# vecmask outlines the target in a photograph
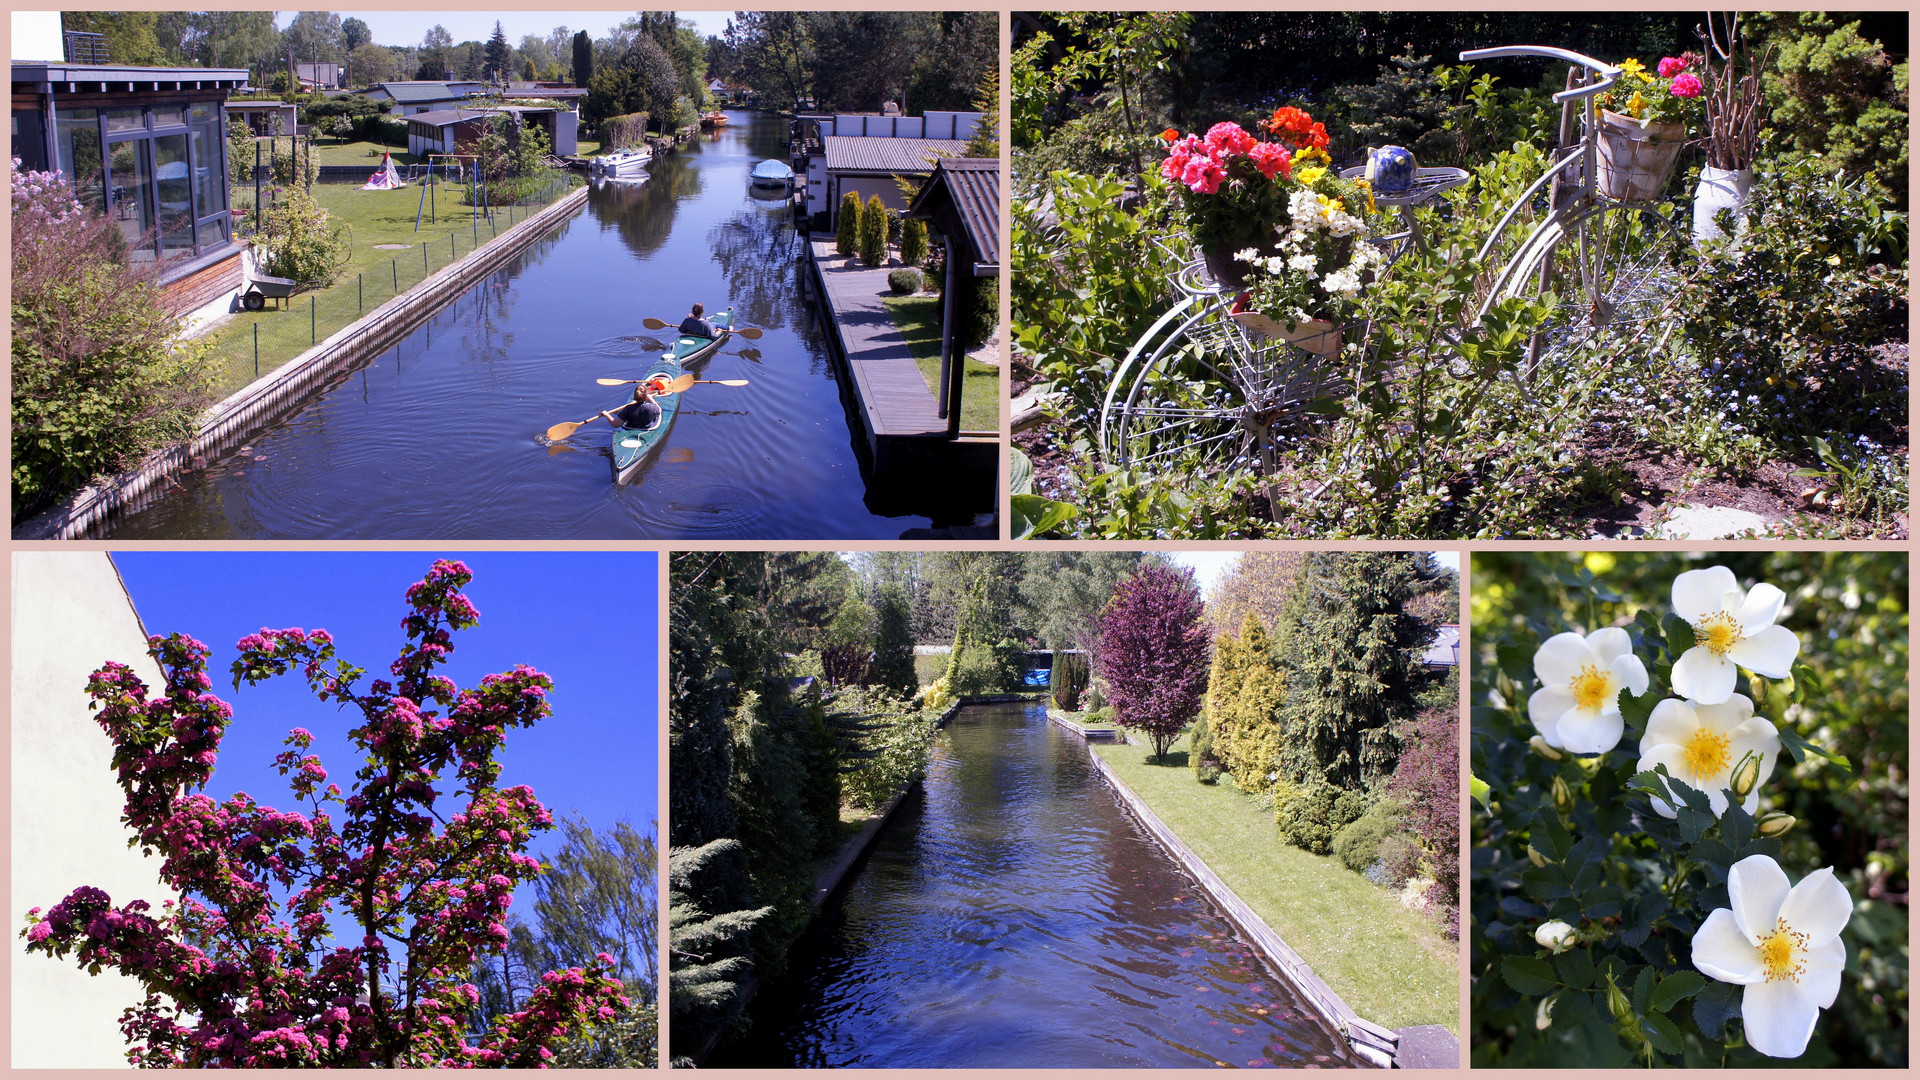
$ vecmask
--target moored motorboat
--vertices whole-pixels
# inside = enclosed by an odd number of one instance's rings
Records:
[[[612,432],[611,447],[615,483],[626,483],[661,444],[676,417],[682,393],[655,397],[661,408],[660,420],[652,427],[645,429],[617,428]],[[677,339],[672,350],[656,359],[643,377],[644,382],[663,387],[680,377],[691,367],[710,358],[727,338],[724,333],[720,338],[712,339],[683,335]],[[723,330],[730,327],[731,313],[730,309],[713,315],[709,321]]]
[[[702,128],[712,129],[726,126],[729,122],[726,114],[722,111],[717,110],[702,115],[700,121]]]
[[[590,160],[589,167],[590,176],[597,179],[634,179],[644,176],[652,155],[650,149],[642,147],[617,151],[613,153],[595,156]]]
[[[756,164],[750,172],[750,185],[757,188],[786,189],[792,182],[795,175],[793,169],[785,163],[774,159],[767,159]]]

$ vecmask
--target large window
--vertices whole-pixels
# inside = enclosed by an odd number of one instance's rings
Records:
[[[105,108],[57,108],[56,113],[56,151],[59,169],[66,173],[84,203],[111,215],[127,240],[131,257],[137,261],[173,261],[216,250],[228,241],[227,190],[220,111],[217,103],[203,102]]]

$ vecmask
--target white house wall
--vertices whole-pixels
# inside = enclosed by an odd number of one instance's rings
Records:
[[[164,685],[158,666],[145,654],[145,634],[109,556],[103,552],[15,552],[12,563],[11,828],[11,887],[7,926],[11,949],[11,1064],[14,1069],[58,1067],[126,1068],[119,1016],[146,996],[137,981],[111,972],[91,977],[73,963],[26,952],[14,937],[31,907],[48,908],[86,884],[105,890],[116,905],[145,898],[157,914],[163,900],[174,898],[157,877],[160,863],[126,847],[127,831],[120,821],[123,803],[111,764],[112,746],[90,712],[85,688],[89,674],[109,659],[130,665],[151,688]]]

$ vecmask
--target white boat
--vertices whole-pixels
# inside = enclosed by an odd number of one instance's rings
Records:
[[[793,180],[795,174],[791,167],[780,161],[773,159],[766,159],[754,166],[750,173],[751,185],[755,187],[778,188],[785,189]]]
[[[622,150],[609,154],[595,156],[589,163],[590,176],[599,179],[634,179],[642,176],[651,159],[651,151],[646,148]]]

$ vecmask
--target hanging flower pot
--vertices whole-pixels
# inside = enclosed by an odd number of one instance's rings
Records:
[[[1208,273],[1215,281],[1228,290],[1238,291],[1244,288],[1247,266],[1234,258],[1233,253],[1222,245],[1207,245],[1201,248]]]
[[[1298,321],[1290,330],[1287,324],[1247,307],[1248,294],[1243,293],[1237,298],[1230,315],[1239,325],[1266,337],[1285,341],[1314,355],[1333,356],[1338,354],[1342,344],[1340,327],[1329,320],[1313,319]]]
[[[1648,202],[1658,198],[1685,141],[1685,124],[1678,121],[1655,122],[1644,127],[1632,117],[1602,109],[1599,124],[1597,179],[1601,193],[1609,198],[1630,202]]]
[[[1720,209],[1731,209],[1736,218],[1741,218],[1748,199],[1754,173],[1752,169],[1721,169],[1704,165],[1696,188],[1693,212],[1693,236],[1696,244],[1721,238],[1723,234],[1714,219]]]

